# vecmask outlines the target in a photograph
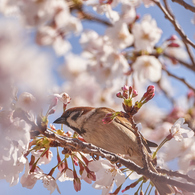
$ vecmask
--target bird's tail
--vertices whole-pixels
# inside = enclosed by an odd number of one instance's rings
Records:
[[[172,190],[171,186],[168,185],[163,183],[157,182],[153,182],[152,180],[152,182],[154,185],[156,189],[160,195],[168,195],[173,194],[173,188]]]
[[[151,181],[159,193],[161,195],[169,195],[174,193],[172,192],[174,192],[172,187],[170,185],[163,183],[162,183],[158,181],[159,182],[153,181],[151,179]],[[156,172],[154,173],[158,173],[154,166],[153,166],[151,162],[149,164],[151,171]]]

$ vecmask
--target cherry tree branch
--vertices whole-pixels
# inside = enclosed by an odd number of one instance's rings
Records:
[[[43,129],[39,131],[41,133],[47,137],[50,138],[54,139],[56,143],[55,147],[59,146],[64,147],[69,147],[73,148],[77,151],[90,154],[93,155],[102,156],[100,157],[105,158],[113,163],[119,163],[123,165],[131,170],[135,171],[139,174],[144,175],[148,178],[152,180],[152,181],[164,183],[178,187],[185,190],[189,192],[194,192],[195,190],[195,185],[191,183],[185,183],[178,181],[177,181],[166,176],[155,173],[150,170],[140,167],[130,160],[125,159],[117,155],[97,147],[91,144],[84,142],[83,142],[78,139],[61,136],[49,131],[44,131]]]
[[[175,19],[174,15],[173,15],[168,3],[167,4],[167,0],[163,0],[165,7],[167,11],[173,19]]]
[[[190,5],[190,4],[187,3],[183,0],[172,0],[172,2],[175,2],[179,4],[184,7],[184,8],[189,10],[193,12],[195,12],[195,7]]]
[[[97,17],[88,13],[87,13],[83,10],[83,6],[81,2],[81,4],[80,3],[76,4],[70,5],[70,8],[71,12],[75,10],[76,10],[79,18],[81,19],[85,19],[90,21],[94,21],[107,26],[113,26],[110,22],[103,19]]]
[[[187,51],[193,65],[195,66],[195,63],[194,58],[192,52],[185,39],[180,35],[182,39]],[[174,15],[173,14],[167,2],[167,0],[163,0],[163,1],[165,5],[165,7],[168,13],[169,13],[173,20],[174,21],[177,23],[177,22]],[[182,28],[181,30],[183,31]],[[179,24],[178,25],[179,27]]]
[[[107,26],[111,26],[109,27],[114,26],[109,22],[100,18],[94,16],[88,13],[81,11],[79,13],[83,19],[89,20],[90,21],[94,21],[102,24]]]
[[[185,66],[187,68],[195,72],[195,66],[193,66],[193,65],[188,63],[184,61],[174,57],[166,53],[161,54],[166,57],[174,60]]]
[[[181,37],[184,42],[189,44],[194,48],[195,48],[195,44],[190,40],[181,28],[176,20],[169,13],[170,12],[166,10],[164,6],[159,2],[161,1],[153,0],[152,0],[161,10],[164,14],[166,19],[167,19],[172,23],[175,28],[175,29]],[[194,65],[194,62],[193,63]]]
[[[184,78],[180,78],[168,71],[167,69],[163,68],[163,69],[168,75],[169,76],[170,76],[180,81],[185,84],[188,88],[195,92],[195,88],[193,88],[189,83],[188,84]]]
[[[181,173],[177,171],[167,170],[160,168],[156,168],[156,170],[160,173],[175,177],[179,177],[184,179],[188,181],[189,182],[191,182],[195,184],[195,180],[191,178],[187,175]]]

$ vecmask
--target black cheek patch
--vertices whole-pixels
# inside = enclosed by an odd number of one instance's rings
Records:
[[[78,117],[79,117],[81,113],[79,112],[78,112],[72,116],[71,119],[71,120],[76,121]]]

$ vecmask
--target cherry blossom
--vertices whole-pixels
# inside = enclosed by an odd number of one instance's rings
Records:
[[[87,172],[85,168],[81,176],[81,180],[82,179],[86,182],[90,184],[93,183],[91,182],[96,180],[96,175],[92,172]]]
[[[182,153],[180,157],[179,155],[178,163],[180,170],[185,173],[189,172],[189,171],[194,169],[195,167],[195,152],[194,154],[195,148],[195,144],[193,143],[192,143],[185,152]],[[194,137],[193,140],[191,141],[194,141]]]
[[[61,195],[61,193],[55,179],[51,176],[47,174],[43,173],[43,172],[39,167],[35,167],[32,172],[32,170],[29,170],[33,167],[31,165],[30,167],[27,161],[26,166],[25,172],[24,174],[21,178],[21,182],[22,186],[27,188],[32,189],[34,186],[37,180],[42,180],[43,184],[43,186],[49,190],[51,195],[55,190],[56,189]]]
[[[94,80],[96,79],[85,72],[77,77],[72,83],[70,86],[70,82],[66,82],[62,87],[63,91],[66,91],[72,98],[73,96],[76,98],[72,99],[71,104],[76,105],[74,106],[85,105],[94,105],[98,102],[100,101],[101,96],[101,92],[99,84]]]
[[[116,165],[112,164],[109,161],[102,159],[99,160],[90,162],[88,166],[90,170],[95,172],[97,178],[94,184],[93,185],[94,188],[98,189],[102,189],[102,194],[108,194],[110,190],[112,190],[114,180],[118,188],[125,180],[125,175],[118,169]]]
[[[166,41],[162,46],[163,49],[164,47],[164,52],[169,55],[175,58],[182,60],[187,60],[188,56],[188,55],[185,49],[183,42],[175,35],[172,35],[174,36],[170,36],[172,37]]]
[[[57,180],[59,180],[61,182],[68,181],[66,180],[73,181],[74,180],[73,171],[68,168],[67,169],[63,169],[59,171],[61,172],[58,172],[56,179]]]
[[[43,149],[36,151],[32,151],[31,154],[35,157],[35,161],[37,161],[38,158],[40,158],[38,161],[38,165],[45,164],[51,163],[49,162],[52,160],[53,154],[49,149],[46,151]]]
[[[162,66],[158,59],[153,56],[142,55],[144,56],[137,57],[136,61],[133,63],[132,67],[134,71],[135,77],[137,77],[140,81],[144,81],[148,79],[149,80],[153,82],[159,81],[159,80],[161,77],[161,72]]]
[[[80,74],[86,71],[87,69],[87,60],[83,57],[78,55],[72,54],[74,53],[70,53],[66,55],[65,58],[66,61],[64,65],[60,66],[58,70],[61,76],[64,78],[71,80],[75,79]]]
[[[82,45],[84,50],[83,55],[86,59],[89,59],[88,63],[92,66],[98,65],[101,66],[101,64],[109,63],[108,58],[115,50],[114,49],[110,43],[107,36],[101,36],[96,33],[97,32],[92,31],[83,32],[80,40],[81,45]]]
[[[111,22],[117,22],[115,21],[119,20],[119,16],[118,12],[114,11],[112,8],[116,6],[119,2],[119,0],[114,0],[110,2],[112,3],[102,3],[101,5],[101,1],[88,0],[87,2],[86,0],[86,4],[89,5],[91,5],[96,12],[100,14],[104,14],[104,12],[108,19],[109,18]]]
[[[53,193],[56,188],[57,190],[61,195],[61,193],[55,179],[51,176],[43,173],[38,173],[40,174],[36,174],[35,177],[36,178],[39,180],[42,180],[43,184],[43,186],[49,190],[50,192],[51,195]]]
[[[21,26],[17,21],[15,22],[8,20],[7,22],[0,20],[0,26],[3,26],[0,31],[0,40],[1,38],[0,47],[0,55],[1,61],[0,65],[1,73],[0,82],[1,95],[0,102],[1,106],[9,106],[14,97],[14,91],[18,90],[31,92],[35,96],[37,100],[37,104],[35,106],[39,109],[43,99],[42,93],[47,93],[48,87],[54,85],[52,84],[51,69],[48,67],[51,67],[51,58],[38,50],[33,46],[28,44],[28,41],[25,36]],[[14,28],[14,31],[10,30],[10,29]]]
[[[179,142],[174,139],[172,139],[165,144],[163,146],[160,150],[158,156],[162,158],[165,161],[163,162],[168,162],[182,155],[182,153],[185,153],[193,142],[193,139],[190,139],[186,138],[188,139],[183,139],[183,140]]]
[[[88,69],[90,73],[92,73],[95,77],[98,83],[102,85],[105,88],[110,86],[110,87],[114,85],[114,82],[116,82],[117,76],[120,81],[117,82],[119,83],[123,81],[123,77],[121,80],[120,74],[121,76],[129,70],[129,65],[127,61],[123,55],[116,53],[111,53],[108,57],[107,55],[107,60],[105,63],[92,66],[89,65]],[[119,84],[118,88],[120,86]]]
[[[31,126],[25,122],[25,121],[18,118],[13,118],[12,112],[6,112],[1,114],[0,123],[1,140],[0,151],[0,170],[1,174],[0,178],[3,179],[7,179],[5,180],[11,184],[9,185],[14,185],[18,183],[19,179],[19,173],[23,171],[24,165],[26,162],[26,160],[23,155],[28,149],[28,144],[30,140],[30,130]]]
[[[33,110],[36,105],[36,99],[32,94],[27,92],[23,92],[22,95],[21,93],[16,103],[16,107],[20,108],[26,112],[28,112],[32,110]]]
[[[134,36],[135,40],[134,45],[135,43],[135,49],[140,50],[145,50],[148,52],[152,52],[155,45],[159,40],[161,36],[162,32],[162,30],[158,28],[156,23],[155,19],[151,19],[153,18],[149,15],[146,15],[142,18],[141,23],[137,23],[137,22],[133,25],[132,32]]]
[[[40,168],[36,167],[34,170],[34,171],[31,172],[30,170],[32,167],[31,165],[30,167],[28,160],[26,162],[25,168],[25,172],[22,176],[20,180],[20,184],[21,183],[23,187],[25,187],[29,189],[32,189],[36,183],[37,181],[37,177],[36,179],[35,175],[43,172]]]
[[[128,1],[122,4],[122,10],[121,17],[122,21],[123,21],[128,24],[130,24],[135,21],[136,17],[136,12],[135,7],[134,7],[130,4],[128,3],[131,1]]]
[[[154,6],[155,5],[153,1],[151,0],[142,0],[145,6],[145,7]]]
[[[65,93],[58,94],[54,94],[54,96],[58,98],[62,103],[66,105],[66,104],[70,103],[71,98],[70,97],[67,93],[63,92]]]
[[[174,124],[171,128],[170,131],[171,135],[176,141],[180,141],[184,138],[190,138],[194,136],[194,132],[188,127],[188,124],[184,124],[185,120],[184,118],[179,118]]]
[[[122,22],[123,21],[117,21],[114,25],[113,27],[110,27],[107,29],[105,34],[109,37],[111,44],[115,48],[123,49],[127,47],[131,46],[134,40],[134,39],[133,35],[129,32],[127,24]]]

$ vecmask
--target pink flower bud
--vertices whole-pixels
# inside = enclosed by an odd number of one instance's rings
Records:
[[[106,117],[102,119],[102,122],[105,124],[110,124],[108,123],[112,122],[113,119],[110,117]]]
[[[129,88],[129,96],[131,94],[133,89],[131,85]]]
[[[110,123],[113,119],[114,115],[113,113],[110,113],[106,114],[106,115],[102,120],[103,123],[106,124]]]
[[[123,93],[119,92],[115,95],[119,98],[123,98],[122,94]]]
[[[192,97],[195,97],[195,93],[191,90],[190,90],[187,95],[187,97],[188,99]]]
[[[120,185],[113,193],[109,193],[112,195],[116,195],[120,192],[122,185]]]
[[[51,109],[48,113],[48,115],[54,114],[56,110],[55,109]]]
[[[178,47],[176,48],[180,47],[180,45],[176,43],[173,43],[173,42],[169,44],[168,47]]]
[[[69,167],[66,167],[66,163],[64,162],[62,162],[59,166],[58,164],[58,168],[60,172],[64,171]]]
[[[150,95],[145,99],[144,103],[145,103],[152,99],[155,95],[154,93]]]
[[[88,173],[87,171],[87,177],[93,181],[96,181],[96,176],[94,172],[93,171],[89,171]]]
[[[173,41],[178,40],[178,37],[176,35],[172,35],[169,39],[166,40],[169,41]]]
[[[190,166],[194,166],[195,164],[195,159],[191,159],[193,160],[190,160]]]
[[[79,165],[80,169],[79,172],[81,176],[83,174],[84,168],[83,164],[79,161]]]
[[[81,182],[79,178],[77,177],[75,178],[74,178],[73,182],[75,191],[77,192],[81,190]]]
[[[133,90],[132,94],[132,98],[137,96],[138,94],[139,93],[135,90]]]
[[[140,19],[140,15],[138,14],[137,14],[135,19],[138,20]]]
[[[82,158],[86,165],[88,165],[88,164],[90,161],[83,155],[81,155]]]
[[[73,160],[75,165],[78,166],[78,158],[74,156],[73,155]]]
[[[123,92],[123,97],[126,99],[128,99],[128,95],[126,91]]]
[[[155,92],[155,88],[154,85],[150,85],[149,87],[148,85],[147,92],[149,94],[153,94]]]
[[[120,88],[124,91],[122,92],[127,92],[129,89],[130,88],[126,85],[123,86],[125,87]]]
[[[108,0],[107,3],[108,4],[112,4],[113,0]]]
[[[137,180],[137,181],[125,187],[126,188],[121,191],[123,193],[131,188],[134,188],[139,182],[139,180]]]

